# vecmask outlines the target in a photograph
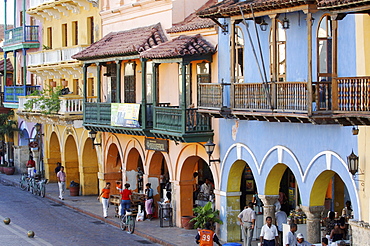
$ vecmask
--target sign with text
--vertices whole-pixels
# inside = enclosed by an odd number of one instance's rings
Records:
[[[130,103],[112,103],[111,106],[111,125],[114,126],[118,126],[134,128],[140,128],[139,120],[140,104]]]
[[[152,139],[146,138],[145,141],[145,146],[146,150],[152,150],[164,152],[168,152],[168,141],[166,140]]]

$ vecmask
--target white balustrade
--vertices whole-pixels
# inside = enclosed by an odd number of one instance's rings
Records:
[[[82,50],[84,49],[84,47],[78,46],[79,47],[69,48],[62,49],[62,61],[73,61],[76,60],[70,57],[76,54]]]
[[[31,53],[27,54],[28,58],[28,65],[31,66],[35,66],[42,65],[44,62],[44,56],[43,52],[39,52],[37,53]]]
[[[47,51],[44,51],[44,63],[47,64],[58,63],[62,61],[61,52],[61,50],[51,50]]]
[[[61,102],[60,103],[60,107],[59,114],[82,114],[83,112],[83,97],[81,96],[63,96],[65,97],[60,97]]]
[[[34,8],[42,4],[50,2],[54,2],[56,0],[30,0],[29,4],[29,8]]]

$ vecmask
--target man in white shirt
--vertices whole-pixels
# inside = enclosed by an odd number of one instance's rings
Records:
[[[243,246],[251,246],[251,244],[255,222],[255,217],[256,219],[255,211],[251,208],[253,208],[253,204],[251,201],[248,205],[238,216],[242,230],[243,244]]]
[[[297,230],[297,225],[295,223],[291,223],[293,224],[290,224],[290,231],[285,234],[284,242],[284,246],[296,246],[297,242],[296,236],[295,233]]]
[[[266,223],[261,229],[260,239],[261,245],[266,246],[275,246],[279,245],[278,240],[278,231],[276,226],[272,224],[272,219],[269,215],[267,218],[266,216]]]
[[[276,223],[278,230],[279,238],[279,242],[282,246],[283,242],[283,223],[287,223],[287,214],[283,211],[279,210],[281,209],[281,204],[278,202],[275,203],[276,211],[277,211],[275,214]]]

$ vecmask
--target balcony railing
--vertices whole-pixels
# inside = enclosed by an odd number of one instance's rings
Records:
[[[224,85],[226,84],[206,83],[202,83],[198,84],[198,107],[203,108],[221,108],[223,105],[223,97]]]
[[[68,96],[63,96],[59,97],[60,101],[60,108],[57,114],[62,115],[82,115],[83,113],[83,98],[82,96],[66,95]],[[41,106],[41,102],[37,102],[32,105],[32,109],[26,109],[25,105],[29,100],[34,99],[39,97],[37,96],[21,96],[23,97],[19,97],[19,105],[18,110],[21,111],[27,111],[35,113],[41,113],[44,111]],[[88,101],[92,102],[96,101],[96,97],[90,97],[89,96]]]
[[[170,132],[182,133],[207,132],[211,131],[211,125],[210,116],[206,114],[197,113],[197,109],[193,108],[187,109],[183,113],[183,109],[176,107],[154,107],[154,119],[153,130],[172,131]]]
[[[70,57],[72,56],[85,48],[85,46],[75,46],[77,47],[47,50],[40,52],[33,53],[27,54],[29,63],[27,64],[30,66],[36,66],[43,65],[60,63],[74,61],[78,61]]]
[[[232,104],[232,108],[239,110],[246,110],[244,109],[253,110],[271,110],[271,102],[270,98],[271,84],[253,83],[236,83],[232,85],[233,97]]]
[[[5,86],[4,101],[5,102],[18,103],[19,101],[19,97],[21,96],[25,96],[30,95],[33,91],[38,90],[39,90],[40,86],[34,86],[22,85],[20,86]]]
[[[25,42],[39,42],[38,35],[38,26],[29,26],[25,26],[17,27],[12,29],[6,30],[5,31],[5,35],[4,46],[14,44]]]
[[[333,105],[333,110],[356,112],[370,111],[370,77],[344,77],[340,78],[335,78],[332,83],[337,85],[338,100],[335,101],[335,105]]]
[[[29,8],[34,8],[42,4],[50,2],[54,2],[56,0],[30,0],[30,3]]]

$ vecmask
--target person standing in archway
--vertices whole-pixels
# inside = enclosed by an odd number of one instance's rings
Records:
[[[147,183],[146,185],[145,194],[146,195],[145,208],[147,215],[147,220],[149,220],[149,222],[152,218],[153,210],[153,189],[151,187],[151,183]]]

